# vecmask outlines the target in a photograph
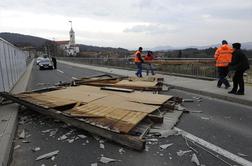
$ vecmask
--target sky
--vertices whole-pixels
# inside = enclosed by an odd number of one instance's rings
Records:
[[[7,32],[18,33],[46,38],[52,40],[69,40],[70,21],[71,19],[75,35],[76,43],[90,45],[112,47],[118,47],[130,49],[137,49],[140,45],[144,48],[153,48],[159,46],[166,46],[168,45],[176,47],[193,46],[202,46],[220,43],[224,39],[230,42],[252,42],[252,0],[155,0],[0,0],[0,32]]]

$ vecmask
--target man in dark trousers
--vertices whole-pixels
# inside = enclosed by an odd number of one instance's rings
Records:
[[[224,84],[226,89],[230,87],[230,85],[226,77],[229,71],[228,70],[228,66],[231,61],[232,55],[233,50],[232,49],[228,44],[228,43],[225,39],[224,41],[223,39],[222,44],[216,51],[214,57],[216,61],[216,66],[218,69],[219,79],[217,85],[218,88],[220,88],[222,84]]]
[[[137,76],[138,77],[142,77],[142,63],[144,62],[142,58],[142,54],[141,56],[143,48],[142,47],[138,47],[140,48],[135,52],[134,57],[134,61],[137,67],[136,77]]]
[[[241,51],[241,44],[239,43],[236,43],[232,44],[234,50],[231,63],[230,63],[229,67],[230,71],[235,71],[235,73],[233,77],[233,86],[232,90],[227,93],[239,95],[244,95],[244,90],[245,92],[244,85],[244,81],[243,76],[244,72],[250,68],[248,59],[245,54]],[[239,85],[239,90],[238,88]]]
[[[54,68],[55,69],[57,69],[57,61],[55,57],[53,55],[52,60]]]

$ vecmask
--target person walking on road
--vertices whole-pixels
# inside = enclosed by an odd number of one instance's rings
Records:
[[[53,55],[52,60],[54,68],[55,69],[57,69],[57,61],[55,57]]]
[[[222,44],[216,51],[214,57],[216,61],[216,66],[218,69],[219,81],[218,79],[217,87],[220,88],[222,84],[224,84],[226,89],[228,89],[230,86],[229,82],[226,78],[227,74],[228,76],[229,69],[228,71],[228,66],[231,61],[232,57],[232,53],[233,51],[231,47],[229,46],[227,41],[223,39]]]
[[[244,95],[244,90],[245,92],[244,85],[244,81],[243,76],[244,72],[250,68],[248,59],[245,54],[244,54],[240,48],[241,48],[241,44],[239,43],[236,43],[232,44],[234,50],[232,60],[229,66],[230,71],[235,71],[233,78],[233,86],[232,90],[227,93],[239,95]],[[239,90],[238,88],[239,85]]]
[[[135,52],[134,57],[134,61],[137,67],[137,72],[135,73],[137,77],[142,77],[142,63],[144,62],[142,58],[142,54],[141,56],[143,48],[142,47],[138,47],[140,48]]]
[[[151,61],[155,58],[153,56],[153,52],[152,51],[148,51],[146,57],[145,55],[144,60],[146,64],[146,75],[148,76],[149,75],[149,71],[151,71],[152,75],[155,75],[152,64],[151,65]]]

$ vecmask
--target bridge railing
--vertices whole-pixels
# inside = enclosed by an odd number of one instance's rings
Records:
[[[160,73],[169,74],[180,76],[195,78],[200,79],[207,79],[212,80],[217,79],[218,75],[213,58],[182,58],[178,59],[172,58],[167,58],[165,59],[159,60],[155,60],[154,64],[153,65],[156,71]],[[94,58],[72,57],[60,57],[60,59],[73,62],[85,64],[89,65],[106,66],[128,69],[137,69],[133,61],[132,63],[132,58],[106,58],[108,57],[100,58]],[[245,82],[250,83],[252,83],[252,66],[251,69],[246,72],[247,74],[245,77]],[[146,64],[145,64],[143,64],[143,67],[144,71],[147,66]],[[250,59],[250,64],[252,64],[252,59]]]
[[[13,88],[16,83],[20,78],[25,71],[27,66],[29,54],[19,49],[10,43],[1,38],[0,39],[0,91],[4,91],[8,92]]]

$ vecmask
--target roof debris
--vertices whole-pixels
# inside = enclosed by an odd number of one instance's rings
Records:
[[[178,150],[180,151],[176,152],[179,157],[182,157],[184,154],[192,152],[192,150],[188,150],[186,151]]]
[[[58,154],[59,152],[59,150],[57,150],[52,152],[51,152],[40,156],[36,158],[36,161],[44,159],[47,159],[52,157]]]
[[[168,144],[160,145],[160,147],[163,151],[164,150],[173,145],[173,143]]]
[[[106,164],[112,162],[117,162],[122,160],[120,160],[114,159],[102,156],[99,161],[100,162]]]
[[[200,163],[198,159],[196,154],[194,152],[191,159],[191,162],[195,164],[196,166],[200,166]]]
[[[19,136],[19,139],[24,139],[25,137],[25,130],[23,129]]]
[[[40,147],[36,147],[31,150],[34,152],[36,152],[41,150],[41,148]]]

